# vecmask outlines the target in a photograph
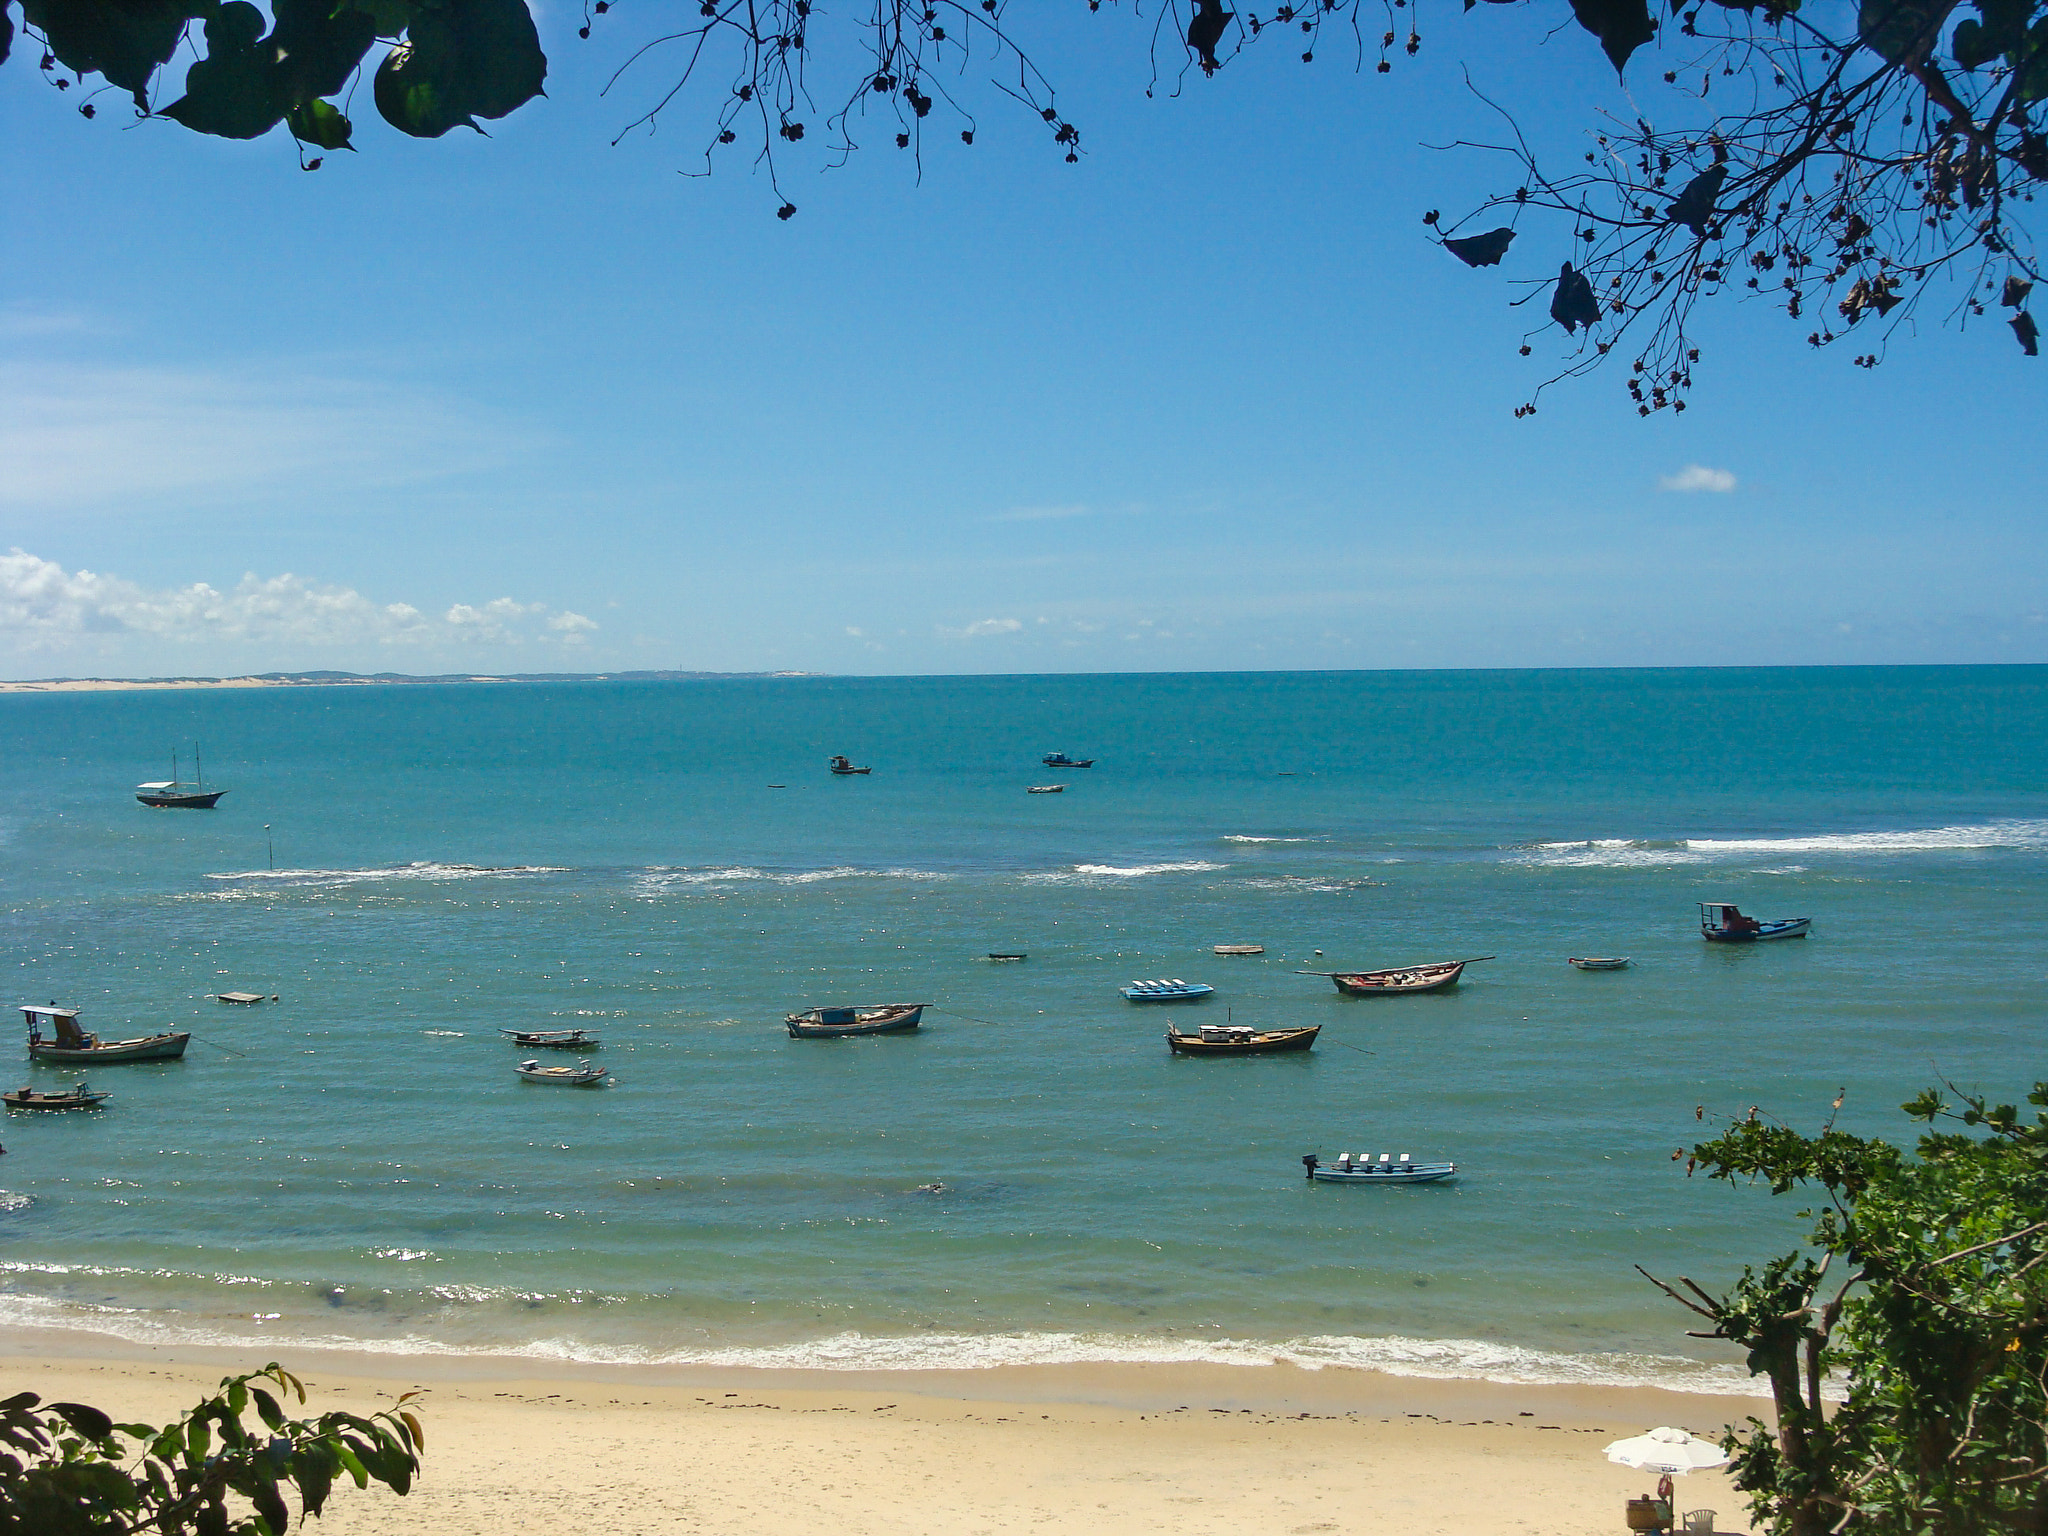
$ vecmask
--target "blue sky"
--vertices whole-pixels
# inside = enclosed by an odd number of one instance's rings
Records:
[[[1465,207],[1497,175],[1483,154],[1425,148],[1494,131],[1458,69],[1567,154],[1596,104],[1629,110],[1589,37],[1528,9],[1429,13],[1422,57],[1381,78],[1330,52],[1312,68],[1270,38],[1216,77],[1146,99],[1148,22],[1073,6],[1020,17],[1085,138],[1082,164],[1064,165],[1038,121],[985,99],[973,148],[934,134],[920,184],[879,123],[846,169],[791,162],[792,221],[742,163],[692,179],[701,115],[610,145],[658,76],[598,94],[640,24],[628,7],[579,44],[568,9],[542,12],[550,96],[479,136],[407,141],[359,104],[357,152],[304,175],[286,138],[230,145],[106,108],[88,123],[19,56],[0,72],[0,189],[13,275],[0,322],[0,551],[0,674],[194,673],[322,667],[393,671],[681,668],[895,672],[2048,660],[2038,436],[2048,377],[1998,323],[1939,330],[1940,303],[1868,374],[1764,306],[1727,305],[1709,321],[1692,409],[1639,422],[1616,371],[1550,391],[1533,419],[1510,414],[1560,354],[1554,329],[1515,355],[1536,314],[1497,273],[1467,271],[1423,238],[1422,210]],[[1505,275],[1554,274],[1563,231],[1524,238]]]

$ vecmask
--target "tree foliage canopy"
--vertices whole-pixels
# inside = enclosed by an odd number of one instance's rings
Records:
[[[1689,327],[1701,299],[1750,295],[1777,302],[1818,347],[1855,335],[1858,365],[1873,367],[1939,275],[1952,320],[2002,313],[2028,356],[2039,350],[2029,299],[2039,264],[2022,215],[2048,171],[2048,0],[1667,0],[1489,0],[1539,7],[1591,37],[1625,83],[1632,116],[1589,119],[1582,161],[1547,166],[1515,123],[1519,105],[1475,97],[1474,113],[1498,113],[1499,137],[1469,141],[1506,159],[1502,189],[1462,218],[1424,217],[1451,255],[1474,267],[1501,266],[1522,234],[1540,233],[1550,251],[1520,283],[1567,338],[1551,383],[1619,356],[1633,359],[1626,384],[1640,413],[1683,408],[1700,352]],[[204,133],[246,140],[285,125],[310,170],[330,151],[354,147],[346,94],[361,68],[372,67],[376,111],[403,133],[425,139],[506,116],[542,92],[548,65],[524,0],[270,0],[268,17],[248,0],[0,0],[0,60],[14,35],[13,6],[59,90],[95,74],[151,114]],[[806,151],[843,161],[871,125],[920,158],[935,127],[971,146],[984,99],[1036,118],[1059,155],[1078,161],[1082,136],[1025,41],[1033,11],[1007,0],[688,0],[584,0],[583,37],[617,8],[642,25],[612,83],[646,91],[627,131],[683,110],[697,112],[707,166],[741,153],[765,171],[781,219],[795,215],[777,168]],[[1150,21],[1154,80],[1217,75],[1254,43],[1285,37],[1308,65],[1328,46],[1352,67],[1386,73],[1422,49],[1423,0],[1276,0],[1268,11],[1196,0],[1113,0],[1110,7]],[[178,81],[173,59],[187,42],[197,55]]]
[[[278,1398],[306,1401],[302,1382],[274,1363],[259,1372],[227,1379],[183,1418],[161,1427],[115,1422],[101,1409],[78,1403],[42,1403],[37,1394],[26,1391],[0,1401],[0,1536],[283,1536],[293,1522],[287,1492],[296,1491],[302,1515],[318,1515],[342,1475],[364,1488],[373,1480],[402,1495],[409,1491],[425,1439],[407,1394],[391,1409],[368,1417],[333,1411],[309,1421],[289,1418]]]
[[[1752,1116],[1692,1150],[1693,1165],[1717,1179],[1766,1184],[1773,1194],[1817,1193],[1809,1250],[1789,1253],[1744,1271],[1734,1288],[1717,1297],[1684,1278],[1657,1285],[1713,1325],[1697,1336],[1727,1339],[1746,1349],[1751,1370],[1770,1381],[1777,1420],[1775,1431],[1754,1418],[1727,1439],[1738,1485],[1750,1494],[1757,1517],[1776,1536],[2011,1536],[2048,1531],[2048,1113],[2024,1120],[2014,1107],[1929,1091],[1902,1108],[1929,1127],[1911,1155],[1889,1142],[1850,1135],[1829,1124],[1813,1137]],[[2029,1104],[2048,1108],[2048,1081],[2029,1094]],[[1831,1382],[1847,1394],[1830,1403]]]

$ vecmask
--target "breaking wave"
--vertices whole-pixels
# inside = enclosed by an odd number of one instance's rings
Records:
[[[376,882],[409,881],[451,881],[492,878],[501,879],[570,872],[566,866],[485,866],[417,860],[407,864],[343,870],[313,869],[281,869],[207,874],[208,880],[256,883],[271,886],[343,886]]]
[[[1118,866],[1102,864],[1076,864],[1066,870],[1025,874],[1020,878],[1035,883],[1068,883],[1097,880],[1124,880],[1171,873],[1194,873],[1218,871],[1228,866],[1219,863],[1197,860],[1126,866]]]
[[[795,871],[772,871],[749,866],[701,868],[653,867],[641,873],[633,883],[636,895],[653,896],[672,891],[756,882],[785,886],[802,886],[821,882],[854,879],[886,879],[937,882],[953,878],[946,873],[908,868],[875,869],[851,866]]]
[[[1509,862],[1560,867],[1646,867],[1716,863],[1804,854],[1859,856],[1997,850],[2048,851],[2048,820],[2012,820],[1992,823],[1885,832],[1836,833],[1752,838],[1691,838],[1675,840],[1599,839],[1540,843],[1510,852]],[[1803,867],[1777,865],[1760,873],[1804,873]]]

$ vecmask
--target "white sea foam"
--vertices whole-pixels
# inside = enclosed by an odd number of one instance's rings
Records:
[[[908,868],[877,869],[851,866],[795,871],[773,871],[747,866],[684,868],[652,867],[639,874],[634,883],[635,894],[653,896],[677,890],[758,882],[784,886],[803,886],[826,881],[861,879],[908,880],[930,882],[944,881],[953,878],[946,873]]]
[[[1688,839],[1686,847],[1703,854],[1783,854],[1806,853],[1878,854],[2005,849],[2032,851],[2048,850],[2048,820],[2016,820],[1912,830],[1748,839]]]
[[[513,878],[569,872],[566,866],[481,866],[469,864],[416,861],[408,864],[344,870],[322,869],[279,869],[207,874],[211,880],[298,886],[342,886],[366,883],[400,881],[451,881],[491,878]]]
[[[1102,864],[1076,864],[1067,870],[1032,873],[1021,876],[1024,880],[1037,883],[1068,883],[1105,879],[1124,880],[1171,873],[1194,873],[1218,871],[1227,867],[1223,864],[1199,860],[1126,866],[1118,866]]]
[[[853,1331],[789,1344],[669,1349],[545,1337],[501,1346],[457,1345],[413,1333],[392,1337],[353,1337],[322,1330],[298,1333],[288,1327],[262,1330],[260,1344],[347,1350],[390,1356],[510,1357],[597,1364],[688,1365],[749,1369],[856,1371],[952,1371],[1069,1364],[1201,1364],[1252,1368],[1285,1365],[1307,1370],[1352,1369],[1410,1377],[1532,1385],[1645,1386],[1729,1396],[1762,1395],[1756,1380],[1740,1367],[1661,1355],[1622,1352],[1571,1354],[1479,1340],[1319,1335],[1270,1342],[1222,1337],[1046,1333],[869,1335]],[[250,1347],[260,1340],[229,1325],[197,1326],[186,1313],[172,1315],[12,1294],[0,1296],[0,1326],[59,1327],[109,1334],[134,1343]],[[461,1304],[520,1299],[491,1287],[434,1287],[436,1298]]]
[[[1691,851],[1686,845],[1623,839],[1599,839],[1595,840],[1541,843],[1511,856],[1511,862],[1557,867],[1653,867],[1705,863],[1707,856]]]
[[[1226,834],[1219,839],[1226,842],[1249,844],[1289,844],[1319,842],[1327,840],[1319,837],[1297,837]]]

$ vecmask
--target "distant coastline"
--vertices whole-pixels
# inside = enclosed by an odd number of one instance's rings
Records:
[[[802,671],[730,672],[668,670],[595,673],[454,674],[414,675],[393,673],[361,674],[332,671],[279,672],[228,677],[94,678],[57,678],[34,680],[0,680],[0,693],[27,693],[381,685],[440,685],[470,683],[520,683],[800,678],[826,675]]]

